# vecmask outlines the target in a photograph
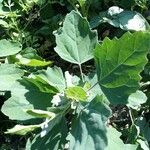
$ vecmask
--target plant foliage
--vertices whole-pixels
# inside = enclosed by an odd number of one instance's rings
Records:
[[[120,1],[116,0],[112,1],[108,0],[74,0],[22,0],[0,0],[0,31],[1,35],[0,42],[0,95],[3,99],[2,100],[1,112],[13,123],[4,132],[4,134],[17,135],[27,137],[23,148],[27,150],[56,150],[60,149],[73,150],[121,150],[149,150],[150,144],[150,140],[149,136],[150,130],[149,124],[150,122],[149,81],[150,77],[149,68],[150,32],[149,28],[150,16],[149,14],[150,2],[145,0]],[[0,149],[5,149],[4,143]],[[7,149],[13,149],[8,147]]]

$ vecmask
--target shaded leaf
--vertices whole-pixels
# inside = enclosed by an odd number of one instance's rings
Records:
[[[67,127],[66,122],[63,118],[61,121],[61,123],[57,124],[46,136],[42,137],[41,138],[40,134],[37,135],[29,145],[29,141],[28,144],[27,142],[28,146],[26,149],[27,150],[53,150],[64,149],[64,144],[66,143],[66,139],[65,141],[67,134]]]
[[[60,122],[62,118],[62,114],[57,114],[55,117],[51,118],[46,118],[45,122],[43,123],[41,127],[42,129],[41,133],[40,134],[41,137],[43,137],[47,135],[53,128],[54,126]]]
[[[24,78],[29,82],[30,82],[38,87],[41,92],[53,94],[59,93],[58,92],[57,88],[54,87],[49,84],[44,80],[38,76],[31,74],[30,74],[28,78]]]
[[[67,138],[68,141],[69,139],[69,145],[70,145],[69,149],[73,150],[77,150],[81,149],[82,150],[86,149],[93,150],[104,150],[107,145],[106,128],[105,124],[110,114],[110,110],[109,110],[108,106],[103,103],[103,97],[101,96],[97,96],[89,103],[87,107],[84,108],[84,107],[80,109],[79,114],[74,120],[72,124],[72,128],[70,133]]]
[[[129,129],[128,137],[127,142],[128,143],[135,143],[137,139],[139,136],[140,132],[140,128],[134,124],[132,124]]]
[[[138,119],[137,117],[136,124],[136,125],[140,127],[140,132],[147,141],[150,142],[150,135],[149,137],[150,133],[150,119],[148,120],[147,121],[145,117],[139,117]]]

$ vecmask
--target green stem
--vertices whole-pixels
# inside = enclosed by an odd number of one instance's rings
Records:
[[[132,114],[132,110],[129,108],[129,113],[132,124],[133,126],[134,124],[134,119]]]
[[[84,77],[81,64],[79,64],[79,66],[81,77],[83,83],[84,81]]]

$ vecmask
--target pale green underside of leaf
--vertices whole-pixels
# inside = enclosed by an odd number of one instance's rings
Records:
[[[93,58],[93,49],[94,49],[98,39],[96,31],[91,31],[88,23],[86,19],[82,17],[79,13],[75,11],[71,11],[66,17],[62,28],[56,33],[55,34],[56,38],[56,42],[57,46],[56,46],[55,50],[61,58],[72,63],[79,64],[81,64]]]
[[[20,125],[16,125],[16,126],[12,128],[7,130],[8,131],[4,133],[9,134],[11,134],[24,135],[28,133],[29,132],[31,132],[40,127],[40,125],[26,125],[28,126]]]
[[[143,69],[147,61],[146,56],[150,47],[150,33],[144,32],[136,32],[133,34],[127,32],[119,39],[115,38],[112,40],[105,38],[101,46],[98,44],[95,50],[95,59],[98,77],[99,85],[100,85],[102,90],[107,97],[110,102],[115,104],[122,103],[127,103],[127,99],[130,94],[136,92],[136,91],[139,87],[140,75],[140,73]]]
[[[6,40],[7,39],[2,39],[4,40],[0,40],[0,57],[6,57],[7,56],[16,54],[21,51],[22,47],[20,43],[11,42]]]
[[[103,97],[101,96],[96,96],[89,104],[87,108],[86,106],[83,110],[82,108],[81,111],[79,114],[79,115],[73,122],[72,128],[70,133],[68,137],[67,136],[67,140],[69,140],[69,149],[72,150],[104,150],[107,144],[106,129],[105,124],[110,114],[110,111],[108,107],[102,102]]]
[[[20,69],[15,67],[15,65],[11,64],[1,64],[0,67],[0,91],[9,91],[11,86],[14,84],[16,80],[21,78],[21,75],[22,77],[24,73],[25,72]]]
[[[137,90],[139,91],[136,91],[136,93],[132,93],[128,98],[128,102],[127,106],[131,107],[131,108],[136,110],[140,109],[141,105],[142,104],[143,104],[147,101],[147,97],[146,94],[141,91]]]
[[[117,7],[119,6],[113,6],[108,9],[108,10],[104,12],[99,12],[101,13],[97,16],[92,18],[90,24],[92,28],[94,28],[98,26],[99,24],[107,22],[108,23],[115,27],[118,27],[124,30],[139,31],[144,31],[149,29],[150,27],[148,23],[144,17],[139,13],[134,11],[122,10],[124,9]]]
[[[109,19],[105,22],[107,22],[114,26],[115,27],[119,27],[124,30],[142,31],[145,31],[149,29],[150,28],[148,23],[144,17],[139,13],[132,11],[124,11],[120,13],[116,18],[114,16],[114,19],[110,20],[112,19]]]
[[[39,88],[37,86],[30,82],[24,79],[17,81],[11,88],[11,97],[6,101],[2,107],[2,112],[11,119],[14,120],[25,120],[35,118],[27,113],[26,110],[31,109],[37,109],[46,110],[46,108],[51,106],[52,95],[48,93],[41,92]]]
[[[52,112],[41,110],[34,109],[33,109],[26,110],[27,113],[38,118],[51,118],[55,116],[56,115]]]
[[[137,145],[128,144],[124,144],[122,140],[120,139],[121,133],[116,130],[116,129],[112,127],[108,127],[110,128],[107,128],[107,132],[108,144],[105,150],[135,150],[137,149]]]

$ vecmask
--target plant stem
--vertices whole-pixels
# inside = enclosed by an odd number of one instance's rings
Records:
[[[79,64],[79,66],[81,77],[83,83],[84,81],[84,77],[81,64]]]
[[[129,113],[132,124],[133,126],[134,124],[134,119],[133,118],[131,109],[129,107]]]

